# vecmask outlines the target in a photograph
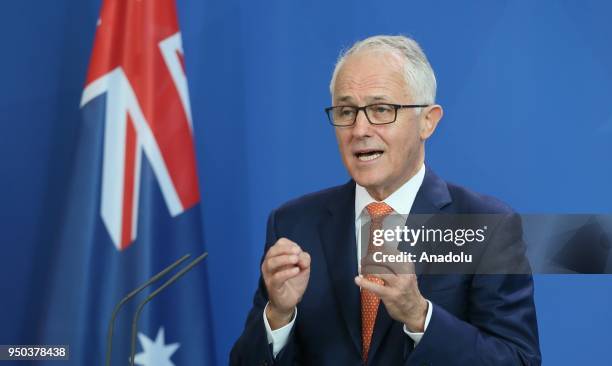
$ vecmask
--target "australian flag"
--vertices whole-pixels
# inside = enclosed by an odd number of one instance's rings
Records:
[[[70,188],[65,210],[57,213],[63,216],[63,225],[59,229],[59,250],[47,261],[51,267],[45,292],[41,296],[48,305],[40,320],[39,339],[46,344],[65,344],[70,346],[70,365],[103,365],[105,357],[107,329],[113,308],[122,297],[168,265],[188,252],[194,257],[204,251],[201,227],[200,200],[188,87],[183,58],[183,50],[174,0],[104,0],[97,26],[94,45],[80,107],[83,113]],[[150,366],[165,365],[214,365],[215,360],[207,290],[206,261],[168,288],[147,305],[139,321],[135,364]],[[156,285],[123,307],[117,319],[113,340],[112,365],[127,365],[129,360],[131,319],[137,305]]]

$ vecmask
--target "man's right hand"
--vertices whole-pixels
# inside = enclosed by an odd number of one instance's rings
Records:
[[[269,297],[269,302],[267,309],[266,316],[270,325],[273,330],[283,327],[291,321],[296,306],[303,296],[309,280],[311,259],[309,254],[301,249],[297,244],[286,238],[280,238],[267,252],[261,267],[263,277]]]

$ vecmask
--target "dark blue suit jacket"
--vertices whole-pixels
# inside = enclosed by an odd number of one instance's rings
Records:
[[[354,217],[355,182],[351,181],[347,184],[305,196],[288,203],[271,213],[268,223],[266,250],[282,236],[297,242],[312,258],[310,280],[302,300],[298,305],[297,317],[288,343],[275,359],[267,340],[262,314],[268,300],[265,285],[261,279],[243,333],[234,346],[230,356],[230,365],[362,365],[362,355],[359,287],[354,284],[357,268]],[[367,365],[509,365],[539,365],[541,360],[533,295],[533,283],[530,275],[419,275],[418,284],[422,295],[433,303],[433,312],[427,329],[417,347],[403,331],[403,324],[390,318],[382,302],[378,313]],[[456,185],[449,184],[437,177],[431,170],[427,170],[423,183],[416,197],[411,213],[498,213],[512,215],[512,211],[498,200],[476,194]]]

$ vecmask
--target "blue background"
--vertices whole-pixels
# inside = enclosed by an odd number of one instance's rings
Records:
[[[445,116],[427,147],[427,164],[444,178],[503,199],[520,212],[554,213],[577,212],[612,212],[612,28],[609,22],[612,3],[604,1],[376,1],[299,1],[177,0],[192,104],[202,197],[205,246],[210,252],[209,269],[216,353],[224,364],[232,344],[240,333],[256,283],[267,214],[273,208],[292,197],[344,182],[348,177],[339,158],[333,132],[321,110],[329,104],[328,83],[338,51],[359,38],[382,33],[413,35],[425,50],[438,77],[438,101],[445,109]],[[51,250],[62,217],[80,113],[78,108],[99,11],[99,1],[12,1],[2,4],[0,32],[3,49],[0,61],[0,241],[3,249],[0,258],[0,344],[36,342],[23,336],[26,328],[36,327],[26,305],[28,293],[46,276],[45,268],[31,266]],[[536,297],[544,365],[612,365],[610,350],[612,319],[612,276],[555,276],[536,276]]]

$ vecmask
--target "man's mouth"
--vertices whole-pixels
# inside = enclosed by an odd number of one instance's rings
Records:
[[[357,158],[359,161],[366,162],[374,160],[380,157],[385,152],[381,150],[368,150],[366,151],[361,151],[357,152],[354,154]]]

